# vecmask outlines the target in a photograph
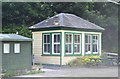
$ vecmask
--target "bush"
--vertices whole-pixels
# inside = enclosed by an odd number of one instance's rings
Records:
[[[80,66],[85,65],[90,62],[94,62],[92,63],[98,62],[102,62],[100,60],[94,61],[95,60],[90,60],[90,58],[100,58],[100,56],[82,56],[84,57],[79,57],[67,63],[67,65],[72,66]]]

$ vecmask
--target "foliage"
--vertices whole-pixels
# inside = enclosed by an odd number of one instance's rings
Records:
[[[99,2],[79,2],[68,2],[70,3],[62,2],[64,3],[60,2],[40,2],[38,3],[34,2],[30,3],[30,2],[23,3],[13,2],[15,3],[9,2],[10,3],[5,2],[3,3],[2,4],[2,22],[3,28],[2,32],[5,33],[15,33],[18,31],[20,35],[27,36],[27,37],[31,37],[31,32],[32,31],[28,30],[28,27],[33,25],[43,20],[55,15],[59,13],[71,13],[81,17],[102,27],[106,29],[105,30],[103,33],[103,47],[105,51],[107,51],[116,52],[118,49],[117,41],[118,41],[117,35],[118,27],[118,5],[116,4],[104,2],[99,3]],[[114,43],[113,41],[114,39]]]
[[[7,71],[2,73],[3,75],[2,74],[3,79],[5,77],[10,77],[23,75],[28,75],[33,74],[44,73],[44,71],[38,70],[40,71],[32,70],[31,71],[23,72],[10,71]]]
[[[67,65],[72,66],[80,66],[85,65],[90,62],[96,63],[97,62],[102,62],[99,60],[95,60],[97,61],[91,60],[89,59],[92,58],[100,58],[100,56],[82,56],[84,57],[80,57],[73,60],[68,63]]]

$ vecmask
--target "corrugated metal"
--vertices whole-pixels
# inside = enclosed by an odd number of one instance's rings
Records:
[[[19,35],[15,34],[0,34],[0,41],[32,41],[32,39]]]

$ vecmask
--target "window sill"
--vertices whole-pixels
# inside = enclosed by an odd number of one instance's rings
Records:
[[[44,54],[40,56],[59,56],[61,55],[51,54],[53,55],[48,54]]]
[[[65,54],[65,56],[82,56],[81,52],[80,54],[75,54],[71,53],[73,54]]]

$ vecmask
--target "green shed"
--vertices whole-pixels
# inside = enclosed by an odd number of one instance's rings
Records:
[[[32,48],[31,50],[32,46],[32,39],[25,37],[15,34],[0,34],[1,45],[0,45],[2,50],[0,50],[1,51],[3,52],[0,54],[0,55],[2,59],[1,58],[2,62],[1,60],[0,63],[2,63],[1,71],[3,72],[10,71],[16,71],[27,70],[31,70],[32,66]]]

